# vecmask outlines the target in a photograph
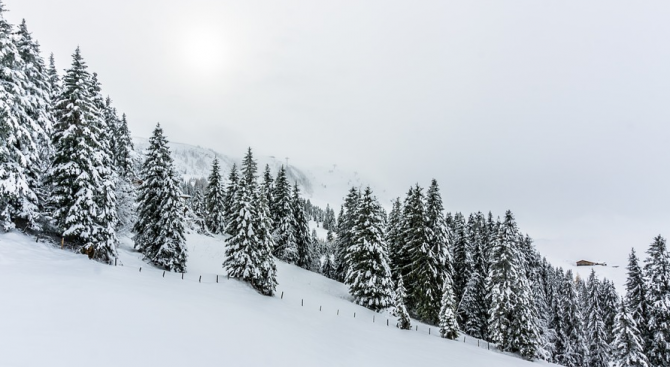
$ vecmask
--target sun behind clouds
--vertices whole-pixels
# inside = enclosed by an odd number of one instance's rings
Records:
[[[231,65],[231,60],[229,50],[222,30],[215,26],[202,24],[188,27],[183,34],[180,41],[180,53],[182,61],[189,69],[191,73],[198,75],[205,75],[219,74],[225,71]]]

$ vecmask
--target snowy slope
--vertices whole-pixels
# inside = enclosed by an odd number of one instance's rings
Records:
[[[450,341],[439,338],[425,325],[419,324],[419,330],[402,331],[386,324],[387,315],[375,314],[350,302],[344,285],[284,263],[278,263],[279,279],[278,295],[274,297],[262,297],[241,282],[225,279],[222,272],[223,244],[220,238],[188,235],[189,271],[182,280],[178,274],[162,272],[143,263],[127,242],[120,250],[120,258],[124,266],[106,266],[15,233],[0,235],[0,331],[0,366],[252,366],[429,366],[433,365],[522,367],[532,363],[476,345],[475,339]]]

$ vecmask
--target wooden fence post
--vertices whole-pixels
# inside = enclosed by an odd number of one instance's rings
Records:
[[[165,276],[165,272],[164,270],[162,277],[164,278]]]
[[[301,299],[301,306],[304,306],[304,299]]]
[[[140,272],[141,272],[142,268],[140,266],[139,271]]]
[[[182,271],[181,277],[182,281],[184,278],[184,274]]]
[[[64,237],[62,237],[61,242],[61,249],[63,249],[64,245]]]
[[[284,292],[282,291],[280,300],[281,299],[283,299]]]
[[[199,283],[201,283],[201,280],[202,276],[199,276]]]
[[[217,273],[216,279],[216,283],[220,282],[219,281],[219,276]]]
[[[356,317],[356,313],[354,311],[353,317],[355,318]]]

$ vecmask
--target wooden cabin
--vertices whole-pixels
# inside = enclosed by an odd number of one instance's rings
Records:
[[[577,267],[578,266],[595,266],[597,265],[606,266],[606,263],[600,263],[584,260],[580,260],[576,262]]]

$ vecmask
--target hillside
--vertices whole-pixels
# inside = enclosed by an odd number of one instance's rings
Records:
[[[389,211],[392,198],[405,195],[403,192],[389,192],[385,185],[356,172],[352,172],[335,164],[317,167],[297,167],[290,164],[287,172],[291,181],[297,181],[301,186],[304,196],[308,198],[315,204],[324,207],[328,204],[338,212],[343,199],[350,187],[363,187],[370,184],[381,204]],[[599,276],[613,280],[621,291],[627,277],[625,267],[629,250],[617,251],[603,251],[599,247],[587,248],[573,248],[557,242],[540,238],[535,243],[540,253],[554,265],[569,269],[586,279],[593,268]],[[223,176],[226,177],[233,164],[240,164],[242,151],[239,156],[226,154],[210,149],[187,144],[171,142],[169,144],[177,170],[185,179],[205,177],[209,175],[214,155],[221,161]],[[273,156],[256,156],[260,172],[268,163],[274,175],[286,161]],[[609,263],[607,267],[600,266],[592,267],[576,267],[575,262],[583,258]],[[142,152],[148,145],[148,139],[135,137],[134,141],[136,152]],[[645,251],[647,243],[636,244],[639,255]],[[444,198],[448,198],[451,193],[443,193]],[[533,237],[538,233],[528,233]],[[446,211],[452,211],[447,206]],[[595,259],[588,256],[597,256]],[[523,227],[525,223],[519,223]],[[504,213],[493,213],[499,215]]]
[[[402,331],[386,324],[387,315],[374,313],[349,302],[346,286],[316,274],[278,262],[279,287],[276,297],[262,297],[244,284],[224,277],[221,265],[224,259],[222,238],[188,235],[189,258],[188,271],[183,280],[175,272],[166,274],[145,264],[131,248],[127,238],[120,250],[120,266],[107,266],[16,233],[0,234],[0,275],[3,300],[0,304],[0,345],[6,346],[0,356],[0,366],[44,366],[56,361],[67,361],[69,366],[269,366],[419,366],[426,365],[523,367],[532,363],[476,345],[475,339],[451,341],[437,337],[433,327],[429,336],[427,325],[418,324],[419,330]]]

